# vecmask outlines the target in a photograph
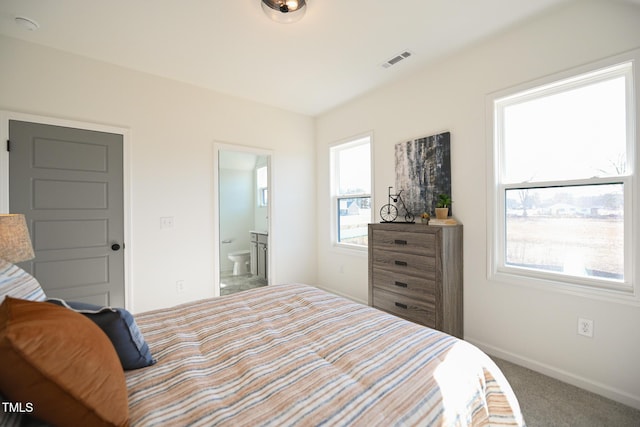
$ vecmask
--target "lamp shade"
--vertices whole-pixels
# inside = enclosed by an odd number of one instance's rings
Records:
[[[24,215],[20,214],[2,214],[0,217],[0,258],[11,263],[16,263],[29,260],[35,257]]]

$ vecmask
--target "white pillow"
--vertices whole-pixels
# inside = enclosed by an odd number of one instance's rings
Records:
[[[2,303],[7,295],[12,297],[17,298],[35,301],[46,301],[46,296],[38,281],[32,276],[22,269],[11,263],[0,259],[0,303]]]

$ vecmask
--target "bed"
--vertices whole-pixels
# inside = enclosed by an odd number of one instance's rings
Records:
[[[157,361],[155,365],[126,373],[131,424],[135,426],[160,425],[263,425],[267,426],[310,425],[338,426],[343,425],[381,426],[404,425],[524,425],[517,401],[509,385],[497,367],[485,354],[466,342],[306,285],[294,284],[274,286],[140,314],[135,318]]]
[[[517,400],[504,376],[488,356],[467,342],[307,285],[289,284],[264,287],[223,297],[202,300],[136,315],[135,322],[153,358],[149,366],[123,371],[121,366],[113,367],[112,359],[98,362],[89,375],[105,375],[90,381],[84,376],[83,387],[90,383],[96,384],[90,395],[103,404],[121,405],[105,410],[106,417],[121,411],[117,419],[99,425],[166,426],[411,426],[524,425]],[[25,375],[6,379],[15,369],[3,369],[0,385],[8,401],[17,401],[16,381],[22,381]],[[86,325],[70,310],[43,302],[37,302],[55,317],[68,314],[76,335]],[[85,357],[111,356],[106,346],[99,351],[76,338],[57,350],[56,355],[81,342]],[[109,391],[107,383],[121,381],[125,402],[116,402],[117,391]],[[64,425],[76,408],[61,410],[65,404],[57,403],[53,410],[63,414],[60,423]],[[45,335],[63,334],[68,327],[58,327]],[[32,399],[32,408],[41,409],[46,404]],[[12,304],[23,303],[21,299],[5,298]],[[56,337],[46,349],[60,341]]]

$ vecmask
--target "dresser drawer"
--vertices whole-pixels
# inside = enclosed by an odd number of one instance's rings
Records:
[[[416,255],[402,252],[390,251],[386,251],[375,246],[372,251],[372,260],[373,268],[381,269],[398,273],[423,277],[434,281],[436,277],[436,259],[432,256]]]
[[[368,224],[368,304],[377,308],[414,322],[463,338],[463,230],[462,225],[447,226],[397,223]]]
[[[390,230],[373,230],[373,246],[384,251],[390,251],[429,256],[435,256],[436,250],[435,239],[435,235],[431,233],[409,232]]]
[[[393,272],[373,267],[373,287],[376,288],[403,294],[411,297],[428,301],[435,303],[435,281],[422,277],[413,276],[395,272]]]
[[[373,297],[373,306],[387,312],[403,318],[432,328],[436,328],[436,323],[435,304],[426,301],[420,300],[396,293],[374,288]]]

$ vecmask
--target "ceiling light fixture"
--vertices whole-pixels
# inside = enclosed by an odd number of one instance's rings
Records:
[[[14,18],[16,23],[17,24],[30,31],[35,31],[39,28],[39,24],[35,21],[29,18],[28,18],[20,16]]]
[[[263,10],[268,17],[273,20],[280,23],[292,23],[301,19],[304,15],[306,11],[306,0],[261,0],[261,5]]]

